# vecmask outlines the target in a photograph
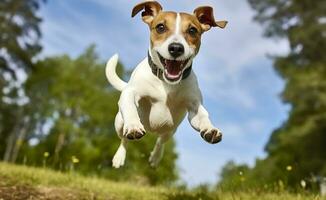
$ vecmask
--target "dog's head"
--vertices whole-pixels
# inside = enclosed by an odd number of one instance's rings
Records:
[[[206,6],[199,7],[195,9],[193,14],[170,12],[162,11],[162,7],[157,1],[146,1],[135,6],[132,11],[132,17],[133,17],[142,10],[142,20],[150,27],[150,49],[149,51],[154,63],[164,72],[163,78],[167,83],[174,84],[178,83],[182,79],[182,75],[186,68],[190,67],[193,59],[197,54],[200,48],[202,34],[214,27],[224,28],[228,21],[215,21],[212,7]]]

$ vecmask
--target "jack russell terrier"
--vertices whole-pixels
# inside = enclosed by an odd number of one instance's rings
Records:
[[[146,1],[135,6],[132,11],[132,18],[142,10],[142,20],[149,26],[150,32],[150,47],[148,51],[148,55],[134,70],[128,83],[125,82],[118,77],[116,73],[116,68],[118,60],[118,55],[114,55],[107,63],[106,68],[106,77],[113,87],[122,92],[118,103],[119,109],[115,119],[115,128],[118,135],[121,139],[121,143],[112,160],[113,167],[118,168],[124,165],[126,154],[126,144],[128,140],[140,139],[146,134],[145,130],[157,133],[158,137],[156,144],[149,158],[150,165],[154,167],[157,166],[162,157],[163,153],[164,144],[175,132],[178,126],[184,118],[187,112],[189,121],[192,127],[199,132],[202,138],[209,143],[214,144],[220,142],[222,138],[221,132],[211,123],[208,113],[202,103],[202,96],[198,84],[196,76],[192,70],[192,61],[199,51],[201,42],[201,35],[212,27],[224,28],[228,21],[215,21],[212,7],[204,6],[196,8],[193,14],[170,12],[162,11],[162,7],[157,1]]]

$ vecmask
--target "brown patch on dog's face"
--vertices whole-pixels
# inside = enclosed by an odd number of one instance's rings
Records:
[[[198,53],[201,43],[201,36],[204,31],[203,30],[200,23],[197,18],[193,15],[192,15],[185,13],[180,13],[181,19],[181,33],[185,39],[189,46],[191,48],[195,49],[195,52]]]
[[[158,46],[162,44],[165,41],[172,35],[174,34],[176,26],[176,21],[177,13],[173,12],[160,12],[154,19],[150,25],[149,23],[150,31],[150,37],[151,47]]]
[[[151,31],[150,36],[151,47],[160,45],[161,44],[168,39],[171,35],[175,34],[176,29],[177,17],[177,13],[173,12],[162,12],[157,15],[149,26]],[[201,41],[201,36],[204,31],[203,30],[200,23],[196,17],[192,15],[185,13],[180,13],[181,20],[180,23],[180,33],[176,33],[182,35],[188,44],[191,48],[195,49],[196,53],[198,52],[200,47]],[[160,26],[164,27],[164,31],[162,32]]]
[[[209,6],[202,6],[195,9],[193,15],[185,13],[178,14],[175,12],[163,12],[162,7],[157,1],[153,0],[148,0],[138,4],[133,8],[132,13],[132,18],[138,13],[142,11],[142,18],[145,23],[147,23],[150,29],[151,35],[150,39],[151,47],[158,46],[168,39],[173,34],[182,36],[189,46],[189,48],[194,49],[196,54],[198,53],[200,47],[201,41],[201,36],[203,32],[208,31],[212,27],[218,27],[223,28],[227,25],[227,21],[215,21],[213,13],[213,8]],[[175,30],[177,26],[179,30],[177,34]],[[181,19],[177,21],[179,14]]]

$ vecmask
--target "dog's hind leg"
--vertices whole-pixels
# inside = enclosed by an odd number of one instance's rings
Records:
[[[174,133],[168,133],[170,134],[166,134],[160,135],[157,139],[157,140],[153,150],[150,155],[149,160],[149,164],[150,162],[151,167],[157,167],[163,156],[164,150],[164,145],[173,134]]]
[[[114,168],[118,168],[124,165],[125,160],[126,156],[126,149],[127,141],[124,139],[123,134],[123,120],[120,112],[117,113],[115,120],[115,128],[118,135],[121,139],[121,143],[112,160],[112,165]]]
[[[112,162],[112,166],[115,168],[119,168],[124,165],[126,156],[126,140],[122,139],[119,147],[113,158]]]

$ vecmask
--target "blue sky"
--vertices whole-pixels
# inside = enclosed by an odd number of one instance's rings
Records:
[[[165,10],[191,12],[200,5],[209,5],[214,7],[215,17],[219,20],[227,19],[229,23],[225,30],[219,29],[212,29],[203,35],[201,50],[194,63],[194,70],[197,74],[204,99],[204,104],[208,111],[214,124],[221,129],[224,134],[223,141],[216,145],[211,145],[203,141],[198,133],[194,131],[186,120],[180,126],[175,136],[179,155],[178,163],[182,179],[192,186],[202,183],[215,183],[218,179],[218,175],[223,165],[229,160],[253,165],[257,157],[261,158],[265,156],[263,149],[272,131],[276,128],[286,119],[289,107],[281,103],[279,96],[285,83],[277,76],[272,67],[272,60],[268,59],[266,55],[281,55],[288,52],[288,42],[281,40],[276,41],[262,37],[262,28],[251,20],[254,14],[246,1],[234,0],[180,0],[178,1],[160,1]],[[72,56],[77,56],[93,43],[97,45],[97,49],[103,61],[111,57],[114,53],[118,53],[122,62],[128,69],[132,69],[146,56],[149,43],[149,34],[147,25],[142,22],[139,16],[131,18],[131,9],[140,1],[130,0],[121,0],[117,1],[109,0],[58,0],[49,2],[42,7],[40,14],[44,20],[41,26],[43,34],[42,43],[44,47],[42,56],[48,56],[66,53]]]

